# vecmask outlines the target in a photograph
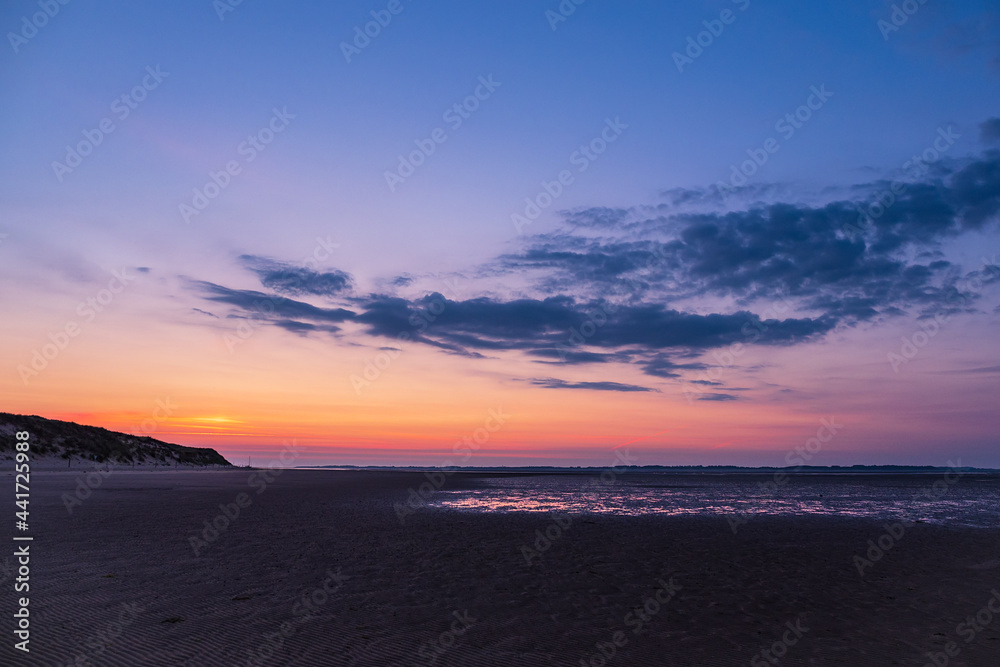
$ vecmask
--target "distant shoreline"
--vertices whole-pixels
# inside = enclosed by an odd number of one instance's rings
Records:
[[[411,473],[448,471],[463,476],[492,476],[507,477],[553,475],[569,475],[594,476],[609,468],[605,467],[537,467],[533,466],[489,467],[385,466],[343,466],[333,465],[288,467],[260,465],[244,466],[182,463],[178,464],[136,464],[108,461],[96,461],[74,457],[70,462],[58,456],[43,456],[31,458],[31,471],[37,473],[68,473],[79,474],[94,471],[129,472],[163,472],[185,470],[236,472],[251,472],[265,470],[293,470],[323,472],[390,472]],[[959,468],[891,466],[820,467],[812,466],[773,468],[766,467],[752,468],[717,466],[707,467],[671,466],[621,466],[613,468],[615,473],[621,475],[672,475],[690,477],[745,477],[783,475],[790,477],[903,477],[934,476],[959,471],[966,475],[990,477],[1000,476],[999,469],[964,467]],[[0,472],[13,472],[14,459],[0,457]]]
[[[694,466],[618,466],[613,469],[617,473],[661,473],[691,475],[769,475],[777,473],[800,476],[819,475],[937,475],[947,472],[959,471],[970,474],[1000,475],[1000,470],[996,469],[968,467],[891,466],[800,466],[778,467]],[[382,471],[417,472],[447,470],[463,473],[518,474],[591,474],[608,469],[605,467],[509,466],[470,467],[410,466],[361,466],[323,465],[319,466],[296,466],[297,470]]]

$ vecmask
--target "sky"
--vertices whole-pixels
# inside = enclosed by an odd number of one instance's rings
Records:
[[[0,48],[0,296],[5,306],[0,329],[0,410],[85,423],[218,451],[234,462],[264,464],[283,453],[297,465],[612,465],[623,448],[635,465],[1000,465],[998,430],[1000,284],[1000,9],[992,2],[802,2],[388,1],[323,3],[208,0],[150,3],[15,0],[0,9],[6,44]]]

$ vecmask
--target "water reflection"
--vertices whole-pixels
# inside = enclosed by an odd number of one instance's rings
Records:
[[[781,486],[767,485],[768,477],[721,475],[695,479],[665,474],[626,473],[618,475],[613,483],[603,483],[591,476],[574,474],[481,478],[475,480],[476,488],[456,490],[441,490],[430,503],[435,506],[468,511],[493,512],[557,512],[629,515],[648,514],[685,515],[833,515],[887,519],[908,519],[943,524],[988,527],[1000,526],[1000,478],[967,475],[938,498],[928,492],[940,477],[923,475],[893,476],[792,477]]]

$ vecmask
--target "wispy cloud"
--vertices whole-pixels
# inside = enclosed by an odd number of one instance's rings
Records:
[[[549,388],[562,389],[580,389],[604,391],[629,392],[656,392],[656,389],[635,385],[606,381],[596,381],[570,382],[554,378],[533,378],[528,381],[533,385]]]
[[[708,393],[700,396],[697,400],[702,401],[718,401],[716,402],[733,401],[738,400],[738,397],[730,394],[718,393]]]
[[[350,291],[353,286],[353,278],[346,272],[335,270],[320,272],[273,259],[252,255],[241,255],[239,258],[243,265],[258,276],[263,286],[279,294],[294,296],[302,296],[313,295],[327,297],[338,296]]]

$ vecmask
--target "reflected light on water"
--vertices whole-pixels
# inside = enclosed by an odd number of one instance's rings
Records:
[[[477,479],[477,488],[441,491],[430,501],[432,506],[457,510],[483,512],[547,512],[581,514],[643,515],[648,514],[675,515],[829,515],[883,519],[909,519],[941,524],[992,527],[1000,526],[1000,478],[962,479],[938,498],[928,493],[940,476],[848,477],[792,477],[783,485],[767,485],[771,477],[722,475],[695,478],[641,473],[619,474],[612,483],[603,483],[597,478],[584,475],[546,475]]]

